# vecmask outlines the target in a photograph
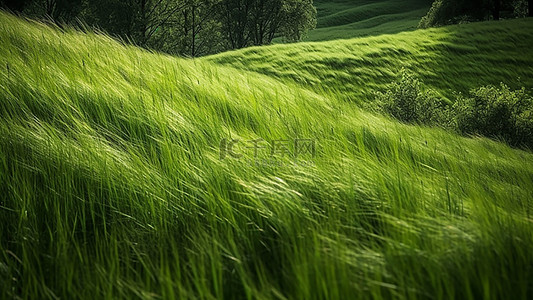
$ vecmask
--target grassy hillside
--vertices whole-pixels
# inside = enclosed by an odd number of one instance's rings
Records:
[[[431,4],[431,0],[383,0],[379,1],[361,0],[315,0],[314,4],[317,8],[317,29],[311,31],[307,39],[309,41],[323,41],[337,39],[343,39],[361,36],[384,34],[397,33],[402,31],[413,30],[416,28],[420,20],[427,12]]]
[[[471,89],[484,85],[506,83],[513,87],[523,86],[533,88],[533,18],[496,22],[486,22],[414,31],[397,34],[352,39],[348,40],[259,47],[224,53],[205,58],[210,61],[244,70],[265,74],[275,78],[291,81],[316,92],[338,94],[344,99],[356,102],[372,101],[375,90],[383,90],[385,85],[394,80],[397,73],[403,68],[421,76],[427,85],[435,89],[446,97],[451,98],[454,92],[467,92]]]
[[[338,100],[339,94],[329,98],[294,84],[294,77],[272,72],[273,77],[214,64],[205,60],[187,60],[151,53],[117,43],[106,37],[55,29],[0,13],[0,252],[0,298],[129,298],[343,299],[427,299],[532,298],[533,222],[533,154],[484,139],[466,139],[440,130],[404,125],[362,111],[352,103]],[[305,158],[314,165],[290,165],[291,158],[278,155],[277,164],[251,165],[233,158],[220,159],[220,140],[226,138],[278,140],[301,138],[317,139],[317,156]],[[256,67],[260,48],[231,54],[253,59]],[[276,71],[273,47],[265,49],[265,66],[269,58]],[[294,45],[294,57],[301,57],[300,49],[321,44]],[[408,35],[399,35],[396,45],[401,50]],[[284,57],[288,48],[278,47]],[[351,40],[346,47],[359,43]],[[394,47],[387,50],[394,57]]]

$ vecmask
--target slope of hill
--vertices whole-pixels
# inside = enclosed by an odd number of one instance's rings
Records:
[[[485,22],[414,31],[391,35],[314,43],[306,43],[250,48],[211,56],[204,59],[220,64],[268,75],[275,78],[291,81],[317,92],[340,94],[342,98],[357,102],[373,100],[373,91],[383,90],[385,85],[394,80],[397,73],[403,68],[419,75],[424,79],[425,83],[439,92],[445,97],[451,98],[454,92],[466,92],[475,87],[503,82],[513,87],[525,86],[529,88],[533,88],[533,18],[495,22]]]
[[[310,32],[306,40],[311,41],[321,41],[337,39],[343,39],[371,35],[398,33],[402,31],[415,30],[420,20],[427,12],[432,2],[428,0],[383,0],[379,1],[361,0],[315,0],[314,3],[317,8],[317,29]]]
[[[440,130],[406,125],[364,112],[352,103],[325,97],[296,85],[290,76],[268,76],[217,65],[204,60],[187,60],[151,53],[118,43],[107,37],[51,28],[35,22],[24,21],[0,12],[0,298],[203,299],[225,298],[232,299],[356,299],[499,298],[526,299],[532,297],[533,233],[533,154],[484,139],[467,139]],[[241,139],[238,151],[253,159],[253,148],[246,154],[246,140],[293,140],[307,138],[316,140],[316,156],[305,152],[299,164],[279,153],[275,161],[251,163],[234,158],[222,139]],[[401,49],[406,35],[400,35],[396,44]],[[300,48],[318,45],[295,45],[296,57]],[[242,51],[248,55],[257,63],[256,53]],[[387,51],[394,57],[396,48],[392,45]],[[274,55],[272,46],[264,52]]]

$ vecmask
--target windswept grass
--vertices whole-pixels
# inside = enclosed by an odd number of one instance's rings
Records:
[[[337,41],[256,47],[211,56],[204,59],[220,64],[232,66],[239,69],[265,74],[278,79],[291,81],[316,92],[331,96],[339,96],[346,100],[359,103],[374,100],[374,91],[383,91],[388,84],[396,79],[398,74],[403,69],[420,76],[428,86],[441,93],[443,97],[452,99],[454,92],[466,93],[471,89],[490,84],[497,85],[502,81],[514,89],[524,86],[530,90],[533,86],[533,18],[496,22],[486,22],[421,30],[396,34]]]
[[[339,101],[340,95],[329,98],[296,85],[293,81],[225,67],[203,60],[178,59],[124,46],[104,36],[56,30],[0,12],[0,298],[115,298],[344,299],[454,299],[530,299],[533,293],[533,225],[531,217],[533,193],[533,155],[486,139],[466,139],[440,130],[405,125],[361,111],[354,103]],[[266,139],[317,138],[318,148],[314,166],[249,166],[235,159],[220,160],[218,151],[221,138]],[[397,45],[401,50],[407,35],[399,35]]]

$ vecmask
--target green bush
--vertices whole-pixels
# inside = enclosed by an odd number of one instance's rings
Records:
[[[400,79],[390,84],[385,92],[377,93],[377,106],[379,110],[403,122],[436,126],[454,130],[464,135],[478,135],[504,141],[513,146],[533,149],[533,99],[524,88],[514,91],[504,84],[497,86],[487,86],[472,90],[468,97],[459,94],[454,104],[450,105],[439,97],[432,90],[425,88],[423,84],[415,75],[402,71]]]
[[[419,79],[415,76],[404,71],[402,71],[400,80],[389,85],[386,92],[377,94],[377,104],[380,110],[403,122],[432,125],[447,126],[448,115],[447,103],[435,95],[435,92],[425,89]]]
[[[470,135],[480,135],[492,138],[501,139],[513,146],[533,148],[533,99],[526,93],[525,88],[514,91],[502,83],[499,87],[493,86],[482,87],[471,91],[471,97],[459,97],[453,106],[454,118],[454,122],[459,132]]]

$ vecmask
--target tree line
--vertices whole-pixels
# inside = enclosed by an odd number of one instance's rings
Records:
[[[503,17],[510,18],[533,16],[533,0],[435,0],[427,15],[422,18],[419,27],[423,28],[461,23],[466,22],[490,20],[499,20]]]
[[[290,42],[300,41],[310,29],[316,26],[316,11],[312,0],[0,0],[0,5],[5,9],[28,16],[48,19],[61,26],[66,24],[95,27],[112,35],[132,42],[140,46],[168,53],[195,57],[249,46],[270,44],[276,37]]]

